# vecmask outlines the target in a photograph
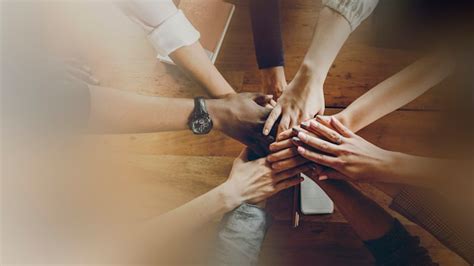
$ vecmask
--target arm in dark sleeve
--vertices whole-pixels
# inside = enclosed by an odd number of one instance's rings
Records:
[[[284,54],[281,34],[280,21],[280,0],[252,0],[249,5],[250,11],[254,43],[257,60],[259,68],[261,69],[279,66],[284,66]]]
[[[420,245],[420,241],[418,237],[412,236],[410,234],[397,219],[394,219],[392,227],[385,235],[377,239],[364,241],[365,246],[369,249],[375,259],[377,265],[391,266],[400,265],[413,265],[428,266],[439,265],[433,262],[427,250]]]

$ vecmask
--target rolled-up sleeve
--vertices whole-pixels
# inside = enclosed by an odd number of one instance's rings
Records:
[[[200,37],[199,33],[185,16],[183,12],[176,7],[172,0],[156,0],[152,1],[138,0],[132,0],[120,5],[123,12],[142,27],[148,34],[148,38],[155,49],[161,56],[166,56],[178,49],[184,46],[190,45],[198,41]]]
[[[340,14],[349,22],[352,31],[356,29],[360,24],[364,20],[370,15],[378,4],[378,0],[323,0],[323,5],[328,7]]]
[[[238,266],[249,265],[256,265],[262,244],[268,228],[270,219],[265,212],[265,211],[253,205],[248,204],[244,204],[233,211],[224,216],[221,222],[216,245],[216,250],[212,260],[211,265],[234,265]]]

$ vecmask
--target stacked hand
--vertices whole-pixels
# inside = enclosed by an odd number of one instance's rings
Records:
[[[248,146],[261,157],[266,156],[269,152],[268,145],[274,141],[273,136],[264,136],[261,132],[266,119],[271,111],[272,96],[255,93],[240,93],[238,94],[231,94],[221,99],[209,100],[208,105],[209,112],[214,121],[215,127],[227,135],[239,141]]]
[[[271,168],[265,158],[261,158],[257,160],[251,161],[247,161],[248,153],[247,147],[234,161],[232,170],[228,179],[224,184],[225,192],[233,201],[239,204],[246,202],[254,204],[262,201],[280,191],[300,183],[303,179],[299,177],[295,177],[295,175],[309,169],[309,165],[304,165],[304,164],[294,168],[289,167],[276,170]]]
[[[365,140],[348,129],[334,117],[327,117],[319,116],[314,119],[301,124],[301,128],[286,131],[279,135],[276,142],[271,145],[270,149],[273,153],[267,157],[268,161],[272,164],[272,168],[277,169],[281,167],[296,167],[309,161],[316,163],[313,168],[315,171],[312,177],[321,180],[330,178],[337,179],[347,179],[356,181],[371,180],[379,175],[382,171],[391,165],[391,157],[390,152],[381,149]]]
[[[280,98],[278,98],[277,103],[270,114],[265,124],[263,131],[264,135],[268,135],[276,122],[281,117],[278,127],[278,134],[288,129],[298,125],[302,122],[312,118],[316,115],[324,113],[324,94],[321,85],[317,82],[312,81],[310,76],[300,73],[299,72],[283,92]]]

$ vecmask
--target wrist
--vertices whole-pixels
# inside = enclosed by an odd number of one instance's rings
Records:
[[[213,127],[218,130],[222,130],[223,116],[227,111],[225,104],[223,99],[208,99],[210,100],[206,100],[206,104],[209,115],[213,122]]]
[[[401,165],[401,154],[402,153],[385,150],[382,149],[382,154],[379,158],[381,159],[381,163],[379,164],[378,171],[377,175],[381,177],[385,176],[384,180],[386,181],[391,180],[389,181],[394,181],[396,178],[396,173],[401,169],[399,169]]]
[[[322,73],[321,72],[318,67],[311,62],[305,61],[303,61],[297,73],[297,76],[300,75],[306,79],[308,80],[308,84],[310,84],[314,87],[317,87],[322,88],[322,86],[325,80],[326,76],[326,74]]]
[[[350,114],[350,113],[345,112],[345,108],[344,110],[334,115],[335,118],[340,121],[343,125],[351,130],[351,131],[356,132],[353,125],[352,117]]]
[[[220,198],[227,212],[231,211],[239,206],[245,202],[242,199],[239,195],[235,190],[232,185],[229,181],[226,181],[218,187],[219,191]]]
[[[262,79],[263,83],[268,86],[284,86],[286,83],[286,79],[285,75],[284,68],[283,66],[277,66],[275,67],[261,69]]]

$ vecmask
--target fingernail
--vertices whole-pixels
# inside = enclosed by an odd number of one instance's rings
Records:
[[[309,127],[309,123],[306,121],[301,123],[301,127],[305,128],[305,129]]]
[[[269,133],[269,130],[268,129],[264,129],[264,130],[263,134],[266,135],[270,134]]]
[[[320,176],[319,176],[318,180],[321,181],[329,179],[328,178],[328,176],[324,175]]]
[[[306,150],[302,147],[300,145],[297,149],[297,151],[301,154],[303,154],[305,151]]]
[[[303,141],[305,141],[307,137],[306,134],[302,133],[304,132],[299,132],[298,134],[298,138]]]
[[[298,129],[294,127],[292,129],[293,133],[298,134],[300,132],[299,129]]]
[[[303,144],[299,138],[297,137],[292,137],[292,139],[291,139],[294,145],[299,146]]]
[[[319,123],[315,121],[311,121],[310,123],[311,127],[318,127]]]

